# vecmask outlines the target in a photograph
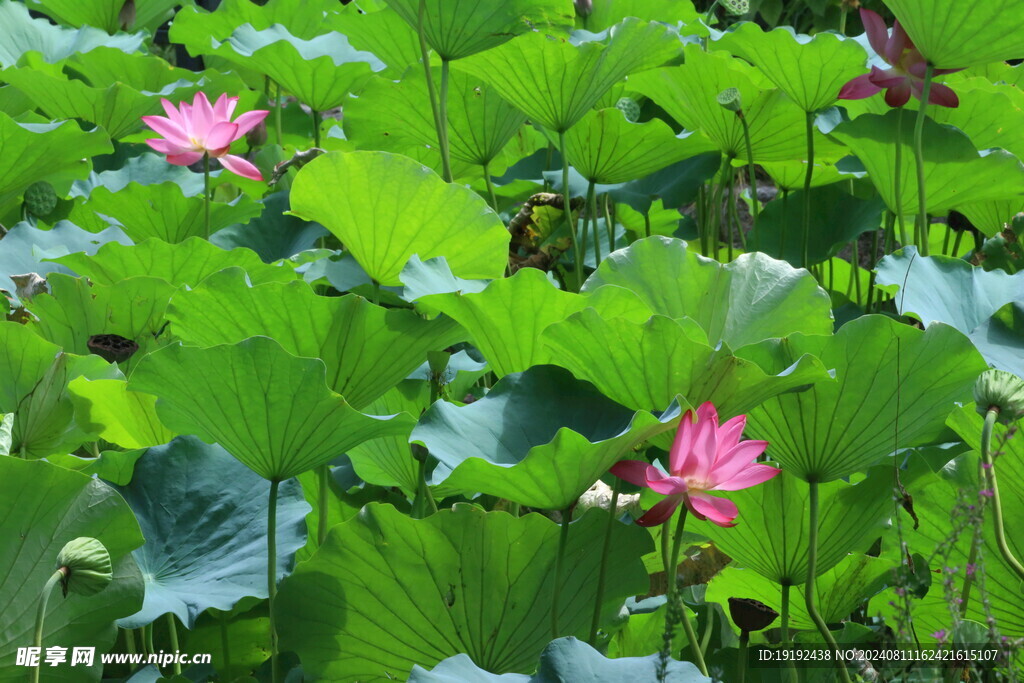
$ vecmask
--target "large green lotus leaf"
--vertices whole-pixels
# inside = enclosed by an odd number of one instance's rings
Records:
[[[171,345],[149,355],[137,366],[129,382],[129,389],[158,395],[157,412],[161,422],[180,434],[194,434],[208,442],[215,442],[266,479],[281,481],[326,463],[349,448],[369,439],[401,432],[409,422],[404,417],[380,418],[365,415],[351,408],[342,397],[330,391],[325,382],[325,366],[321,360],[292,356],[271,338],[254,337],[230,346],[225,345],[204,349]]]
[[[86,279],[55,273],[48,278],[50,293],[36,296],[28,306],[29,310],[40,319],[30,326],[43,338],[63,348],[65,352],[83,355],[89,354],[88,340],[92,335],[115,334],[137,342],[140,350],[136,352],[138,358],[156,343],[155,339],[163,324],[164,312],[175,287],[160,279],[148,277],[129,278],[112,285],[90,285]]]
[[[967,3],[956,0],[886,0],[887,4],[922,54],[938,68],[962,68],[1020,57],[1024,52],[1024,7],[1014,0],[993,0],[982,3]]]
[[[987,237],[992,237],[1002,232],[1018,213],[1024,212],[1024,196],[1017,199],[977,202],[958,206],[957,211],[963,213],[974,226]]]
[[[606,0],[593,4],[590,14],[584,17],[584,29],[591,31],[601,31],[614,25],[629,17],[642,17],[646,19],[663,22],[676,27],[682,21],[687,35],[707,35],[707,30],[699,21],[700,17],[690,0]]]
[[[86,177],[91,167],[90,157],[111,152],[112,148],[106,134],[98,130],[85,132],[73,121],[45,124],[19,123],[0,111],[0,207],[8,203],[30,185],[40,180],[47,179],[51,181]]]
[[[424,319],[408,309],[384,309],[359,296],[319,297],[305,282],[277,283],[249,286],[244,272],[233,268],[214,275],[193,290],[179,292],[174,298],[168,315],[176,335],[190,344],[202,346],[233,344],[255,335],[274,338],[289,352],[298,356],[322,359],[326,366],[328,388],[344,396],[351,406],[361,409],[392,387],[423,363],[429,351],[442,349],[464,339],[466,334],[449,318]]]
[[[371,440],[351,448],[347,453],[359,478],[369,483],[385,487],[397,486],[411,498],[415,495],[419,482],[419,463],[414,459],[409,442],[409,430],[401,434]],[[364,408],[372,414],[387,415],[406,413],[416,420],[430,406],[429,382],[411,380],[401,382]]]
[[[485,492],[535,508],[558,509],[567,507],[635,445],[674,427],[681,411],[675,402],[659,417],[645,411],[633,411],[608,399],[590,384],[573,378],[565,369],[544,365],[503,377],[483,399],[462,407],[438,401],[423,415],[409,439],[425,445],[433,456],[452,471],[444,481],[448,487],[466,492]]]
[[[923,257],[918,254],[915,247],[909,246],[885,257],[879,262],[877,282],[895,296],[899,312],[915,314],[926,328],[934,322],[943,322],[968,335],[1002,307],[1011,302],[1024,302],[1024,271],[1011,275],[1001,270],[987,271],[960,259],[938,255]]]
[[[717,547],[743,567],[754,571],[777,584],[801,585],[806,580],[808,541],[808,485],[784,469],[782,474],[761,485],[728,494],[740,511],[737,526],[727,530],[713,525],[703,525],[700,533],[713,541]],[[884,531],[889,518],[893,514],[892,469],[880,467],[872,470],[871,476],[855,485],[837,480],[820,486],[819,513],[819,539],[816,569],[819,575],[837,565],[851,552],[865,552]]]
[[[325,681],[379,681],[405,678],[413,665],[431,666],[458,653],[467,653],[477,665],[490,672],[531,671],[551,636],[550,618],[559,527],[536,513],[519,518],[462,504],[416,521],[390,507],[371,503],[359,516],[333,529],[322,549],[280,584],[277,620],[282,649],[297,652],[307,675]],[[569,526],[559,604],[561,634],[583,635],[588,630],[593,611],[600,558],[594,551],[604,537],[606,514],[588,513]],[[603,613],[609,617],[616,612],[625,597],[646,592],[649,582],[640,558],[651,547],[650,536],[639,527],[616,525],[611,536],[617,560],[609,564]]]
[[[350,43],[358,49],[370,52],[383,61],[388,67],[384,74],[399,78],[413,65],[419,64],[422,57],[421,49],[417,32],[405,22],[397,12],[387,6],[365,13],[357,7],[355,3],[349,3],[339,12],[334,8],[335,14],[329,16],[330,25],[341,33],[349,37]]]
[[[78,376],[93,378],[112,377],[117,371],[97,356],[77,357],[62,353],[60,348],[42,339],[25,326],[3,321],[0,326],[0,413],[14,413],[11,451],[20,453],[26,457],[38,458],[72,451],[89,439],[90,434],[74,422],[74,407],[66,390],[68,382]]]
[[[269,282],[288,282],[296,279],[295,271],[286,265],[266,265],[254,252],[244,248],[225,250],[199,238],[191,238],[179,244],[172,244],[156,239],[150,239],[138,245],[128,245],[117,243],[106,244],[93,254],[73,253],[53,260],[100,285],[113,285],[122,280],[144,276],[161,279],[177,287],[184,285],[194,287],[210,275],[227,268],[236,267],[244,270],[254,285]]]
[[[751,62],[805,112],[814,112],[834,103],[845,83],[864,72],[866,56],[864,50],[856,41],[831,33],[823,32],[813,36],[797,34],[789,27],[781,27],[765,33],[756,22],[743,22],[733,27],[715,41],[715,45]]]
[[[439,310],[454,319],[467,330],[497,376],[523,371],[534,365],[556,362],[555,358],[539,339],[545,328],[588,306],[596,306],[608,314],[629,312],[639,319],[645,319],[651,314],[635,295],[618,287],[605,289],[588,297],[559,290],[549,281],[543,272],[532,268],[523,268],[510,278],[494,280],[480,293],[447,293],[421,297],[420,301],[431,310]]]
[[[722,341],[734,348],[771,338],[783,337],[796,331],[811,334],[829,334],[833,327],[829,298],[808,273],[762,254],[744,254],[726,266],[688,250],[685,242],[672,238],[655,236],[635,242],[627,248],[610,254],[584,284],[583,293],[590,292],[604,285],[616,285],[634,291],[653,312],[674,319],[690,317],[704,329],[712,346]]]
[[[1005,305],[983,323],[970,333],[969,337],[989,364],[995,367],[1024,377],[1024,301]]]
[[[781,371],[807,352],[819,358],[825,367],[835,370],[836,382],[819,382],[805,392],[776,395],[749,413],[746,432],[749,437],[769,441],[769,454],[792,473],[808,481],[827,482],[870,467],[895,448],[923,444],[940,436],[945,417],[957,402],[969,396],[975,380],[987,365],[965,336],[945,324],[933,324],[925,332],[883,316],[868,315],[843,325],[834,336],[812,336],[797,333],[784,340],[772,340],[740,350],[740,355],[754,360],[768,371]]]
[[[386,65],[371,53],[354,49],[344,34],[332,32],[306,40],[295,37],[284,25],[276,24],[261,31],[249,25],[241,25],[223,43],[215,40],[200,54],[212,54],[223,58],[231,64],[255,70],[269,77],[302,102],[317,111],[324,111],[341,105],[348,94],[356,89],[374,73],[384,69]]]
[[[48,62],[55,62],[77,53],[85,53],[102,46],[112,47],[128,53],[136,52],[141,46],[145,37],[143,33],[132,34],[122,33],[112,36],[97,28],[87,25],[72,29],[56,26],[44,18],[31,18],[27,5],[20,2],[2,2],[0,6],[0,67],[13,66],[24,53],[30,51],[42,52]]]
[[[618,25],[607,43],[589,42],[573,45],[567,39],[549,37],[540,32],[528,33],[500,46],[459,62],[459,66],[498,90],[500,94],[522,110],[532,121],[556,132],[565,132],[582,118],[609,89],[628,75],[659,66],[679,54],[679,39],[662,24],[630,18]]]
[[[484,199],[468,188],[446,183],[432,171],[405,157],[383,152],[326,153],[304,167],[294,180],[291,192],[292,211],[298,216],[321,223],[345,244],[369,276],[382,285],[397,286],[402,284],[399,275],[412,256],[417,255],[423,260],[444,255],[453,274],[465,278],[496,278],[502,276],[506,267],[510,235],[498,216],[487,205]]]
[[[446,0],[386,0],[389,6],[415,30],[420,26],[420,10],[423,5],[423,32],[428,45],[444,60],[455,60],[498,47],[519,34],[528,32],[535,26],[550,24],[571,24],[574,13],[572,4],[567,0],[481,0],[468,4]]]
[[[853,553],[842,557],[836,566],[819,574],[816,584],[817,607],[827,623],[842,622],[867,599],[875,595],[892,582],[893,565],[888,559]],[[729,597],[741,597],[755,599],[777,611],[781,611],[781,592],[778,584],[752,571],[735,567],[729,567],[709,582],[705,600],[726,605]],[[790,628],[813,631],[816,627],[806,610],[804,585],[794,584],[790,593]],[[771,626],[778,627],[778,621]],[[833,680],[829,677],[820,680]]]
[[[140,609],[143,598],[142,578],[130,552],[144,543],[139,526],[127,504],[113,489],[99,480],[40,461],[27,462],[9,456],[0,458],[0,595],[4,595],[4,606],[0,613],[0,680],[25,681],[29,670],[15,665],[16,649],[33,643],[33,626],[42,588],[57,567],[57,556],[65,544],[78,537],[95,537],[105,545],[113,562],[114,579],[103,591],[90,597],[73,594],[63,599],[57,590],[50,596],[44,626],[42,646],[47,647],[77,647],[95,647],[98,652],[93,666],[41,667],[41,681],[99,681],[103,672],[99,654],[110,651],[118,637],[114,621]]]
[[[49,261],[70,253],[81,252],[85,255],[94,253],[104,245],[111,242],[132,243],[119,228],[109,228],[99,233],[89,233],[64,220],[49,230],[38,229],[25,222],[15,225],[3,239],[4,244],[0,254],[0,289],[4,290],[17,302],[16,285],[10,276],[36,273],[43,277],[52,272],[70,272],[69,268]]]
[[[222,0],[213,13],[192,5],[183,7],[176,15],[170,29],[169,38],[171,42],[184,44],[192,55],[200,55],[210,48],[212,40],[222,41],[229,37],[238,27],[248,24],[257,30],[269,29],[276,24],[286,26],[292,35],[304,40],[311,39],[328,31],[337,18],[338,4],[332,0],[273,0],[260,4],[254,3],[249,0]]]
[[[267,560],[268,498],[270,485],[220,447],[203,443],[194,437],[180,437],[165,446],[151,448],[137,461],[131,484],[117,488],[135,513],[147,543],[133,553],[146,581],[145,599],[140,611],[118,621],[121,628],[136,628],[150,623],[166,613],[173,613],[191,630],[198,615],[208,608],[230,610],[244,597],[267,598]],[[277,575],[279,579],[290,573],[296,551],[306,543],[305,517],[309,509],[297,481],[283,482],[277,503]]]
[[[39,10],[61,23],[75,27],[84,26],[95,26],[111,34],[116,33],[122,25],[119,15],[124,4],[124,0],[29,0],[28,5],[33,9]],[[134,0],[135,19],[128,28],[137,27],[155,28],[172,14],[175,7],[180,3],[176,0]]]
[[[156,416],[156,396],[127,390],[126,381],[105,379],[91,381],[80,376],[69,383],[68,390],[76,412],[76,419],[87,426],[88,430],[96,432],[102,439],[127,449],[142,449],[167,443],[175,437],[175,433],[165,427]]]
[[[604,318],[596,310],[588,308],[548,327],[543,333],[541,340],[552,349],[551,361],[570,370],[577,378],[591,382],[606,396],[632,409],[663,410],[680,394],[692,405],[713,401],[723,419],[743,413],[776,394],[801,388],[818,381],[829,380],[828,371],[815,359],[806,355],[778,375],[769,375],[751,361],[736,357],[725,347],[713,348],[696,338],[681,322],[656,315],[641,323],[621,318]]]
[[[939,123],[955,126],[967,134],[977,149],[1000,148],[1007,150],[1019,158],[1024,157],[1024,127],[1020,126],[1024,118],[1024,100],[1019,89],[1009,85],[996,85],[983,78],[971,78],[951,84],[959,97],[959,106],[955,108],[941,107],[929,108],[928,115]]]
[[[769,90],[770,83],[762,81],[763,77],[743,61],[724,52],[706,53],[698,46],[686,46],[685,51],[686,64],[678,66],[667,67],[632,76],[629,80],[629,88],[649,97],[688,130],[699,131],[706,136],[725,154],[748,160],[742,123],[734,113],[723,108],[716,100],[717,95],[729,87],[739,90],[749,128],[754,161],[782,161],[800,159],[806,152],[805,113],[779,91]]]
[[[586,179],[599,184],[616,184],[647,176],[669,165],[715,149],[706,139],[695,135],[677,137],[665,122],[655,118],[643,124],[629,122],[618,108],[611,108],[590,112],[566,134],[566,154],[571,165]]]
[[[237,248],[252,249],[265,263],[272,263],[280,259],[288,259],[304,251],[315,248],[319,238],[326,235],[326,230],[317,224],[301,220],[294,216],[286,214],[290,207],[288,190],[282,190],[264,197],[261,201],[264,207],[260,215],[245,225],[229,226],[211,236],[210,242],[224,249],[231,250]]]
[[[151,237],[174,244],[205,235],[205,203],[203,197],[186,197],[176,183],[171,182],[149,185],[141,185],[133,182],[115,193],[103,187],[93,190],[84,207],[117,221],[132,240],[139,243]],[[259,215],[263,206],[244,195],[231,202],[211,202],[210,207],[210,233],[233,224],[244,223]]]
[[[440,155],[437,151],[437,133],[429,105],[430,100],[423,69],[410,70],[400,82],[376,78],[345,106],[344,127],[346,138],[362,149],[389,151],[419,157],[434,168],[440,168]],[[450,152],[453,159],[467,164],[484,166],[495,160],[525,121],[525,116],[501,97],[494,88],[482,84],[480,80],[460,71],[453,71],[450,78],[447,115],[450,139]],[[501,168],[492,168],[491,172],[500,173]],[[439,75],[434,73],[435,84]]]
[[[1016,158],[1004,152],[994,151],[982,157],[965,134],[955,129],[925,120],[923,149],[928,212],[941,214],[958,205],[980,201],[1020,198],[1024,181],[1024,170]],[[902,152],[900,177],[902,210],[907,215],[913,215],[918,208],[917,174],[913,146],[914,116],[903,116],[901,128],[899,112],[894,110],[884,115],[864,114],[851,121],[844,122],[831,131],[831,135],[848,146],[862,163],[870,178],[890,209],[895,212],[898,207],[895,194],[896,142],[898,135]]]
[[[869,199],[862,199],[852,195],[841,186],[831,184],[811,189],[811,226],[807,247],[808,263],[817,264],[836,256],[843,247],[863,233],[879,229],[885,204],[874,195]],[[793,263],[801,263],[804,251],[801,229],[805,208],[803,190],[790,194],[785,203],[780,200],[769,202],[760,214],[755,229],[747,237],[749,243],[768,255]]]
[[[760,164],[763,169],[772,179],[780,190],[786,190],[791,191],[803,188],[806,177],[806,161],[786,161],[784,162],[769,162]],[[835,163],[839,159],[821,159],[816,149],[815,162],[815,167],[812,173],[811,187],[815,188],[838,182],[842,180],[848,180],[849,176],[844,175],[836,168]]]
[[[542,683],[575,680],[585,676],[590,683],[620,683],[625,680],[657,680],[660,660],[656,653],[645,657],[623,657],[607,658],[588,644],[573,637],[555,639],[542,651],[537,672],[534,676],[515,674],[493,674],[477,667],[469,656],[463,653],[446,659],[428,671],[415,664],[408,679],[409,683],[450,683],[457,680],[466,683]],[[710,683],[711,679],[702,675],[693,663],[668,659],[664,681],[671,683]]]
[[[194,172],[188,167],[169,165],[166,156],[147,151],[125,160],[119,168],[90,173],[88,179],[74,182],[70,194],[72,198],[82,197],[86,198],[98,187],[105,187],[114,192],[126,187],[129,183],[134,182],[145,185],[171,181],[180,185],[185,196],[201,196],[204,191],[204,174]],[[211,179],[218,174],[223,171],[211,171]]]

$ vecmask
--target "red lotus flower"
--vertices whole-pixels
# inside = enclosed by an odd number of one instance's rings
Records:
[[[199,161],[206,154],[213,158],[218,158],[226,169],[240,176],[255,180],[262,180],[262,174],[253,164],[238,156],[228,154],[231,143],[241,138],[267,116],[269,112],[264,110],[250,111],[239,116],[234,122],[230,121],[239,98],[222,95],[212,107],[204,93],[200,92],[195,95],[192,105],[182,101],[177,109],[166,99],[160,100],[168,117],[154,116],[142,116],[144,123],[164,138],[162,139],[146,139],[147,144],[156,151],[167,155],[168,162],[175,165],[187,166]]]
[[[928,61],[916,48],[899,22],[895,21],[891,37],[881,16],[870,10],[861,9],[860,14],[872,49],[893,68],[885,70],[872,66],[870,73],[853,79],[844,85],[838,99],[864,99],[885,90],[885,102],[892,107],[901,107],[908,102],[911,94],[921,100]],[[932,82],[929,94],[928,103],[955,109],[959,103],[956,93],[947,86]],[[934,69],[934,75],[953,73],[961,69]]]
[[[640,526],[655,526],[668,520],[681,502],[697,517],[724,527],[733,526],[738,511],[734,503],[726,499],[707,495],[707,490],[732,491],[748,488],[764,482],[779,474],[781,470],[768,465],[752,463],[769,445],[764,441],[740,441],[747,416],[736,416],[719,427],[717,411],[709,401],[695,411],[687,411],[681,422],[669,455],[669,475],[665,475],[658,468],[643,461],[628,460],[620,462],[610,469],[613,474],[636,485],[650,488],[669,497],[655,505],[636,521]]]

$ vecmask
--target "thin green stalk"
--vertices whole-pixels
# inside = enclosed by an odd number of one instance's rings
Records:
[[[441,68],[441,79],[439,105],[439,126],[443,174],[444,179],[448,182],[452,182],[453,178],[451,167],[447,109],[448,111],[448,98],[450,74],[450,61],[442,57]]]
[[[328,515],[329,507],[327,503],[330,491],[329,482],[330,473],[329,469],[329,465],[325,464],[316,468],[319,486],[318,507],[318,516],[317,537],[318,547],[322,546],[326,540],[328,528]]]
[[[650,237],[652,234],[652,226],[650,214],[650,209],[643,212],[644,219],[645,237]]]
[[[781,210],[782,216],[780,234],[779,259],[785,259],[785,254],[786,238],[788,218],[787,214],[788,204],[788,196],[789,192],[788,188],[783,187],[781,190]]]
[[[722,195],[726,182],[726,173],[730,172],[732,155],[723,155],[721,166],[722,171],[714,190],[711,210],[712,218],[711,222],[713,229],[706,237],[713,242],[713,257],[717,260],[719,259],[722,210]],[[702,245],[702,254],[708,256],[712,248],[712,244]]]
[[[565,132],[561,130],[558,134],[559,142],[559,149],[562,159],[562,175],[564,211],[565,220],[571,230],[574,253],[574,267],[576,278],[576,292],[582,288],[583,280],[583,251],[576,223],[572,216],[569,182],[569,164],[565,149]]]
[[[923,149],[923,132],[927,106],[934,74],[934,65],[927,63],[925,77],[922,89],[921,102],[917,116],[914,133],[915,156],[917,172],[919,203],[919,213],[918,218],[921,234],[920,253],[924,256],[929,256],[928,235],[928,228],[927,199]]]
[[[139,627],[137,631],[139,650],[142,654],[147,654],[146,644],[145,627]]]
[[[269,629],[271,653],[270,657],[271,679],[272,683],[278,683],[277,666],[278,644],[276,630],[274,605],[276,594],[276,576],[277,572],[276,559],[276,525],[278,492],[280,481],[271,479],[268,504],[267,551],[268,549],[267,566]]]
[[[736,113],[741,121],[744,133],[744,140],[747,154],[748,162],[747,166],[751,196],[752,218],[752,230],[756,229],[759,215],[760,205],[757,192],[756,173],[753,158],[753,152],[749,129],[749,125],[742,111]]]
[[[734,231],[736,227],[733,217],[735,212],[735,198],[734,193],[735,181],[735,174],[733,173],[730,165],[728,176],[727,191],[727,203],[726,218],[727,228],[726,232],[727,238],[727,260],[731,262],[733,259],[733,251]]]
[[[791,584],[786,583],[781,586],[781,605],[780,609],[781,625],[781,645],[787,650],[792,650],[792,644],[789,625],[790,617],[790,598]],[[782,679],[788,683],[798,680],[798,675],[796,669],[795,662],[790,659],[786,661],[786,674]]]
[[[803,223],[802,267],[807,268],[809,263],[809,242],[811,215],[811,199],[810,195],[814,166],[814,142],[813,133],[815,116],[813,112],[806,112],[806,131],[807,165],[804,183],[804,202]]]
[[[571,522],[572,506],[568,506],[562,513],[561,527],[554,574],[554,588],[552,597],[551,618],[552,640],[559,637],[559,620],[560,598],[565,550],[567,545],[569,526]]]
[[[894,188],[896,220],[899,230],[901,244],[905,246],[911,243],[907,231],[904,218],[902,200],[902,135],[904,108],[899,107],[897,117],[897,125],[895,145],[895,161]]]
[[[35,625],[33,645],[40,653],[42,649],[42,640],[44,623],[49,597],[57,583],[60,582],[65,575],[65,569],[62,568],[55,571],[46,582],[40,595],[37,611]],[[33,668],[32,677],[33,683],[39,683],[41,661]]]
[[[144,629],[145,636],[146,642],[147,647],[150,654],[156,654],[156,649],[154,643],[154,624],[150,622]]]
[[[851,261],[850,276],[847,286],[846,295],[847,298],[852,300],[853,296],[855,282],[857,275],[855,267]],[[854,242],[851,242],[851,253],[852,251]]]
[[[225,674],[226,679],[230,673],[231,666],[230,645],[228,626],[228,619],[226,613],[221,613],[219,618],[223,665],[223,670]]]
[[[508,513],[514,517],[519,517],[521,507],[519,502],[509,501]]]
[[[126,650],[128,654],[136,654],[137,651],[135,641],[133,629],[122,629],[123,634],[124,634]]]
[[[874,297],[876,276],[876,272],[874,266],[869,273],[869,278],[867,300],[865,307],[865,312],[870,313]],[[872,241],[871,262],[875,265],[878,254],[879,231],[876,229],[873,233]],[[890,214],[887,214],[887,221]]]
[[[856,302],[859,307],[862,299],[862,289],[861,280],[859,274],[860,266],[859,262],[860,258],[859,245],[859,237],[853,239],[853,250],[852,255],[853,259],[852,263],[855,282]]]
[[[816,567],[818,547],[819,519],[819,485],[817,481],[809,481],[809,525],[807,571],[807,577],[805,587],[805,604],[808,612],[826,643],[832,648],[835,657],[841,680],[845,683],[851,683],[844,661],[839,655],[838,646],[826,623],[816,607]]]
[[[595,259],[595,267],[601,263],[601,255],[600,240],[598,235],[597,206],[595,184],[591,179],[588,186],[587,199],[587,218],[591,224],[591,232],[593,240],[593,248]]]
[[[1008,544],[1005,533],[1003,514],[994,464],[991,451],[991,438],[993,427],[999,412],[998,408],[990,407],[986,414],[982,435],[981,451],[987,487],[991,492],[991,499],[993,511],[993,520],[995,529],[997,545],[1004,560],[1018,576],[1020,580],[1024,581],[1024,566],[1013,553]]]
[[[210,237],[211,228],[210,217],[211,192],[210,187],[210,158],[208,152],[203,155],[204,179],[204,215],[205,237],[208,241]]]
[[[379,305],[381,289],[380,288],[380,283],[374,279],[372,282],[372,295],[371,302],[375,305]]]
[[[433,498],[427,481],[428,459],[428,453],[426,448],[417,444],[412,444],[413,454],[418,463],[417,474],[417,488],[412,507],[412,518],[417,519],[425,518],[438,511],[436,503]]]
[[[749,631],[743,630],[741,632],[739,646],[738,679],[738,683],[745,683],[745,678],[747,666],[749,635]]]
[[[966,231],[962,230],[958,231],[954,240],[953,250],[950,256],[956,257],[959,252],[963,236]]]
[[[841,3],[841,14],[839,28],[839,34],[845,36],[846,32],[847,16],[849,9],[846,3]]]
[[[483,172],[488,195],[492,209],[497,213],[499,210],[498,205],[498,201],[493,183],[491,179],[491,175],[489,169],[489,164],[485,163],[483,166]]]
[[[281,99],[281,88],[280,84],[275,82],[275,133],[277,146],[282,147],[282,117],[281,112],[282,108]]]
[[[609,195],[606,193],[603,197],[603,213],[606,223],[606,230],[608,238],[609,253],[615,252],[615,223],[609,207],[610,202]]]
[[[607,563],[610,550],[612,533],[616,520],[616,512],[621,486],[621,480],[616,477],[613,482],[609,511],[602,547],[600,565],[597,584],[594,609],[589,637],[587,642],[592,646],[596,646],[597,636],[600,624],[601,608],[603,600],[607,575]]]
[[[688,513],[688,509],[682,506],[672,542],[671,558],[669,562],[667,580],[667,604],[671,604],[678,598],[681,603],[681,598],[678,594],[676,577],[678,568],[682,537]],[[704,676],[708,675],[707,667],[694,629],[686,606],[682,604],[682,622],[684,630],[691,647],[691,652],[694,658],[694,662]],[[667,536],[663,535],[662,539],[663,543],[667,543]]]
[[[945,232],[943,240],[942,255],[948,255],[949,244],[952,230],[948,223],[947,223],[945,228]]]
[[[321,147],[320,113],[315,110],[311,110],[311,116],[313,128],[313,132],[314,146],[318,148]]]
[[[966,618],[968,606],[973,580],[973,573],[968,572],[965,578],[960,597],[960,618]],[[976,564],[978,550],[981,540],[976,528],[972,536],[972,540],[967,562],[968,567]]]
[[[180,651],[174,612],[170,612],[166,615],[167,617],[168,631],[171,649],[176,654]],[[173,671],[176,676],[181,675],[181,666],[176,657],[173,666]]]
[[[425,10],[426,5],[425,0],[420,0],[418,11],[417,31],[418,35],[422,61],[425,72],[425,78],[439,146],[441,150],[442,164],[442,174],[446,181],[451,182],[451,169],[446,165],[447,159],[444,150],[445,127],[442,123],[441,114],[437,95],[434,89],[429,52],[424,28]]]

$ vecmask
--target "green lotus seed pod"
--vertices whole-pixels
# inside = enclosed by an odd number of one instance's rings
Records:
[[[974,396],[978,412],[984,416],[992,407],[998,410],[997,420],[1005,425],[1017,420],[1024,412],[1024,380],[1009,372],[994,369],[990,369],[981,374],[974,387]]]
[[[628,97],[622,97],[616,102],[616,106],[623,114],[627,121],[634,123],[638,122],[641,112],[640,105],[634,100]]]
[[[741,94],[737,88],[732,87],[724,90],[716,96],[716,100],[721,106],[729,111],[736,112],[741,111],[742,107]]]
[[[28,212],[38,217],[45,217],[52,213],[56,207],[58,200],[57,196],[52,185],[45,181],[39,181],[26,188],[24,195],[24,205]]]
[[[723,0],[722,4],[729,14],[739,16],[748,13],[750,9],[750,5],[749,0]]]
[[[79,537],[67,543],[58,555],[57,562],[58,569],[65,569],[65,576],[61,583],[65,598],[69,591],[80,595],[89,596],[100,592],[110,584],[113,577],[110,556],[104,545],[98,539],[87,537]]]

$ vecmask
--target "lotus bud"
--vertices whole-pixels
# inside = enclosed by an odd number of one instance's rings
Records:
[[[740,112],[742,108],[741,94],[737,88],[732,87],[724,90],[716,96],[716,101],[725,109],[732,112]]]
[[[585,17],[590,15],[593,9],[593,5],[592,0],[574,0],[576,11],[579,16]]]
[[[79,537],[66,544],[58,555],[57,561],[58,569],[64,572],[62,588],[65,598],[69,592],[85,596],[97,594],[106,588],[111,582],[113,577],[111,559],[105,546],[95,538]]]
[[[768,627],[779,615],[775,610],[755,599],[730,597],[728,600],[730,615],[741,631],[748,632],[760,631]]]
[[[995,369],[990,369],[981,374],[974,387],[974,396],[978,412],[984,416],[990,409],[998,410],[997,420],[1004,424],[1009,424],[1017,420],[1024,412],[1024,380],[1009,372]]]
[[[640,119],[641,110],[640,105],[634,100],[628,97],[622,97],[616,102],[616,106],[622,113],[626,120],[632,123],[636,123]]]
[[[45,181],[39,181],[29,186],[25,191],[24,196],[24,206],[27,211],[37,217],[45,217],[52,213],[57,206],[58,198],[52,185]]]

